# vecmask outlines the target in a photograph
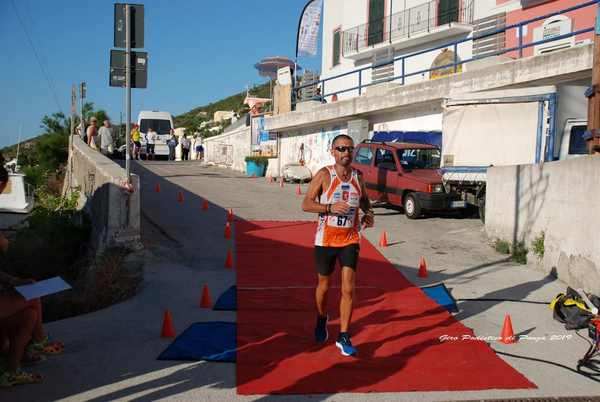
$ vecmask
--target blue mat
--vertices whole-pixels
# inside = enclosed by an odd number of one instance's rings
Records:
[[[237,304],[236,285],[232,286],[221,295],[216,302],[212,310],[234,311],[238,310],[237,309]]]
[[[236,362],[236,323],[230,322],[214,321],[216,322],[201,322],[193,324],[175,339],[159,356],[157,360],[173,360],[196,361],[200,360],[224,362]]]
[[[450,293],[446,287],[443,283],[441,284],[424,287],[421,287],[421,289],[425,294],[436,302],[441,306],[447,309],[449,312],[454,313],[458,312],[456,301]]]

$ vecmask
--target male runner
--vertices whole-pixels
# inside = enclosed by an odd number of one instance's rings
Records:
[[[352,345],[348,331],[352,313],[352,306],[355,293],[355,282],[360,240],[360,226],[372,227],[374,222],[373,214],[360,172],[351,167],[354,146],[352,138],[346,135],[338,135],[333,139],[331,152],[335,159],[335,165],[322,168],[312,180],[302,204],[303,211],[320,214],[315,241],[315,259],[318,276],[318,282],[315,294],[318,317],[315,332],[315,340],[321,344],[328,339],[327,325],[328,317],[326,310],[327,292],[329,288],[336,260],[340,262],[342,279],[340,309],[340,332],[336,345],[344,356],[354,356],[358,352]],[[365,213],[359,221],[359,207]]]

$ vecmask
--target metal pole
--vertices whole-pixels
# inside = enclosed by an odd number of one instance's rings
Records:
[[[85,130],[86,130],[85,126],[84,111],[84,91],[83,87],[84,83],[80,83],[80,93],[81,107],[80,124],[81,128],[80,135],[82,139],[85,138],[87,139]]]
[[[600,4],[597,5],[597,10],[593,56],[592,79],[591,93],[588,99],[588,131],[590,135],[588,142],[588,149],[590,154],[600,154],[600,70]]]
[[[131,157],[129,143],[130,145],[130,134],[131,126],[130,128],[131,116],[131,39],[130,4],[125,4],[125,16],[126,24],[125,22],[126,38],[126,69],[125,73],[126,97],[126,131],[125,135],[126,149],[126,160],[125,167],[127,180],[128,184],[131,183],[130,172],[130,161]]]

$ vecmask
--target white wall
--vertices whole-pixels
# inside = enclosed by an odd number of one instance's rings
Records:
[[[575,288],[580,287],[595,294],[600,294],[600,242],[598,236],[600,224],[600,173],[600,158],[592,155],[568,160],[546,163],[542,165],[526,165],[489,168],[487,176],[486,215],[486,231],[491,238],[500,238],[510,242],[523,241],[527,247],[531,249],[531,243],[541,232],[545,232],[544,257],[536,266],[547,272],[555,271],[559,278]],[[537,258],[530,252],[528,260],[535,264]]]
[[[242,172],[246,171],[245,157],[251,155],[251,149],[250,145],[251,139],[250,128],[244,126],[239,129],[216,136],[204,139],[205,157],[206,162],[228,167],[234,170]]]
[[[301,144],[304,144],[304,156],[305,164],[311,171],[313,175],[324,166],[334,164],[334,159],[330,152],[331,142],[334,137],[341,134],[347,134],[347,124],[342,124],[335,126],[329,126],[321,128],[310,128],[299,131],[282,133],[280,138],[281,156],[281,168],[287,164],[299,162]]]

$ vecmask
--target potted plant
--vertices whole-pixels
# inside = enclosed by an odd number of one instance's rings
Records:
[[[264,156],[245,156],[246,167],[246,171],[248,176],[253,176],[253,175],[257,177],[264,176],[266,171],[266,168],[268,164],[268,157]]]

